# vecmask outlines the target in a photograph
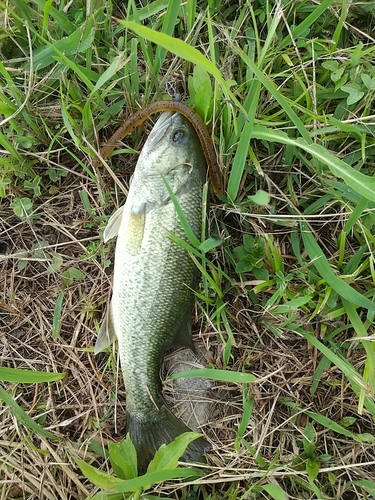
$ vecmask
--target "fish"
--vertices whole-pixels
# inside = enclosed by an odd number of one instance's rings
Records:
[[[206,162],[199,139],[188,119],[178,113],[165,112],[160,115],[141,151],[133,176],[125,204],[112,215],[103,233],[103,238],[105,242],[117,236],[113,277],[112,297],[107,315],[99,331],[94,352],[100,352],[109,345],[114,338],[118,339],[119,358],[126,391],[126,428],[137,452],[139,470],[144,471],[160,446],[172,442],[178,435],[191,430],[170,411],[162,395],[161,388],[160,371],[165,352],[168,348],[183,346],[193,349],[191,317],[195,289],[199,281],[199,272],[187,250],[172,241],[171,234],[188,243],[188,238],[182,226],[176,207],[176,200],[196,237],[201,237],[203,188],[206,178]],[[206,439],[200,437],[189,444],[182,458],[185,462],[198,461],[211,447]]]

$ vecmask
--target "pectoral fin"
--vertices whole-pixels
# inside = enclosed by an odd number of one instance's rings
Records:
[[[109,347],[117,338],[113,324],[112,317],[112,305],[110,304],[108,312],[103,321],[99,330],[94,350],[95,355]]]
[[[127,229],[128,236],[127,241],[127,251],[132,255],[136,255],[140,250],[143,239],[146,219],[146,204],[142,203],[141,205],[133,206],[130,212],[128,220]]]
[[[103,233],[103,237],[105,243],[106,242],[114,237],[118,236],[119,229],[121,225],[124,206],[122,206],[114,212],[110,218],[106,227]]]

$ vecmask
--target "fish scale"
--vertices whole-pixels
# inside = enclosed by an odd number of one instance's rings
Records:
[[[157,449],[163,444],[171,441],[180,434],[190,430],[169,411],[161,393],[160,370],[165,350],[173,345],[184,345],[192,347],[191,332],[191,311],[193,300],[192,290],[197,286],[197,269],[187,251],[173,242],[169,236],[173,234],[184,241],[188,240],[166,185],[172,190],[194,234],[199,238],[201,231],[202,207],[202,193],[206,167],[205,160],[199,140],[189,121],[180,114],[163,113],[154,127],[141,152],[124,207],[113,215],[104,234],[105,240],[117,235],[112,298],[109,318],[105,320],[98,336],[96,353],[104,346],[103,336],[111,337],[114,333],[118,339],[120,362],[126,390],[127,430],[137,450],[139,469],[144,470]],[[197,460],[210,446],[202,437],[189,445],[182,459]]]
[[[154,404],[149,395],[149,390],[157,403],[159,399],[159,389],[158,384],[160,365],[160,352],[167,346],[172,344],[179,324],[181,309],[191,304],[191,293],[188,287],[193,285],[194,263],[185,251],[171,241],[165,228],[160,226],[160,220],[168,224],[168,229],[179,237],[184,237],[177,215],[167,220],[171,211],[169,204],[155,211],[145,225],[144,243],[139,254],[130,259],[128,255],[120,255],[118,260],[127,260],[122,264],[132,270],[126,275],[126,279],[121,279],[119,284],[114,283],[113,308],[122,309],[114,321],[115,332],[122,330],[126,335],[119,336],[119,348],[121,364],[127,392],[127,409],[142,414],[145,419],[150,419],[144,408],[153,409]],[[163,335],[158,335],[154,332],[163,332]],[[122,308],[122,304],[127,304],[127,308]],[[131,292],[136,289],[137,296]],[[135,365],[132,358],[138,360]],[[129,344],[133,345],[129,352]],[[120,293],[116,293],[119,288]]]

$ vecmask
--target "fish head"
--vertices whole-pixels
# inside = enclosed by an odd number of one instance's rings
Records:
[[[156,191],[162,190],[165,197],[165,180],[175,193],[187,181],[197,182],[201,184],[206,180],[206,164],[201,144],[195,131],[189,120],[179,113],[163,112],[156,122],[140,154],[135,173],[140,181],[148,190],[152,189],[154,195],[159,199],[161,192],[157,195]]]

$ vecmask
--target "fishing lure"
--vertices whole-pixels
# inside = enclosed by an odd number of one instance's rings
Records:
[[[222,177],[218,163],[216,154],[210,134],[206,126],[198,114],[192,108],[181,102],[175,100],[171,101],[156,101],[149,104],[137,111],[127,119],[124,122],[101,148],[99,157],[93,158],[93,164],[95,168],[101,165],[101,159],[106,159],[124,137],[131,133],[149,117],[155,113],[164,111],[177,112],[187,118],[195,130],[201,143],[204,155],[207,163],[210,179],[214,190],[217,195],[223,194],[223,184]]]

